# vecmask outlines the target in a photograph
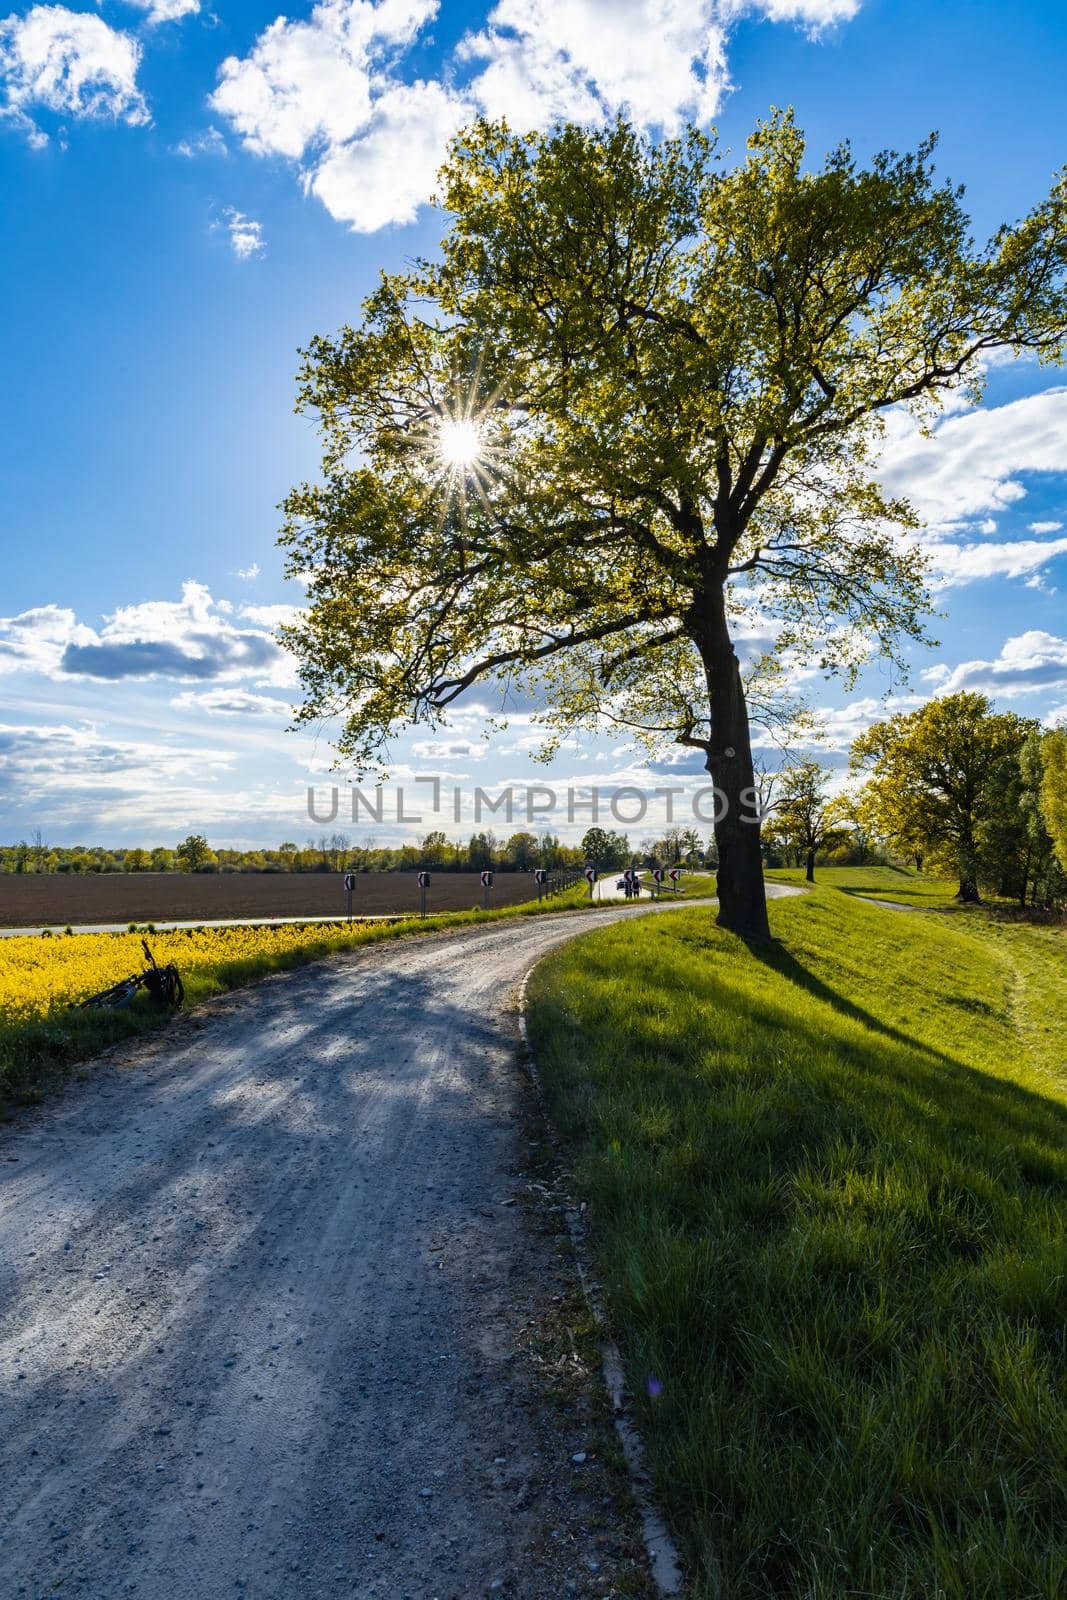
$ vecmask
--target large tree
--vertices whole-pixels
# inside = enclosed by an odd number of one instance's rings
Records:
[[[854,769],[870,774],[860,800],[861,811],[876,833],[891,845],[913,851],[917,845],[938,864],[959,874],[958,898],[964,902],[978,902],[981,853],[986,831],[997,823],[1010,777],[1017,773],[1019,756],[1035,725],[1011,713],[994,713],[986,696],[977,693],[963,692],[934,699],[912,713],[897,715],[870,728],[852,743],[851,759]]]
[[[540,695],[556,732],[613,718],[649,741],[673,740],[700,751],[723,798],[716,827],[720,923],[754,940],[768,936],[753,782],[749,710],[765,713],[765,688],[797,660],[846,673],[871,649],[893,658],[900,640],[919,636],[924,593],[910,510],[881,493],[871,462],[885,411],[899,405],[927,417],[946,394],[980,391],[983,357],[1003,346],[1060,358],[1066,325],[1067,179],[1023,221],[975,248],[957,189],[934,178],[931,139],[912,155],[882,154],[863,169],[845,145],[808,171],[803,137],[787,113],[758,126],[739,165],[725,164],[702,132],[650,146],[623,122],[595,132],[569,125],[526,137],[481,121],[455,140],[439,194],[450,223],[439,256],[381,280],[357,327],[314,339],[305,354],[299,405],[318,413],[324,441],[324,480],[290,494],[283,542],[309,587],[307,616],[287,633],[303,664],[304,718],[342,717],[339,752],[363,769],[379,760],[390,731],[408,722],[435,723],[476,684],[522,685]]]

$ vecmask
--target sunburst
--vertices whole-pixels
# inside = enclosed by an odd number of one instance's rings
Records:
[[[487,514],[491,514],[490,495],[502,464],[496,429],[489,424],[498,399],[496,394],[490,395],[477,407],[473,392],[466,396],[454,395],[452,407],[438,401],[422,426],[420,447],[429,471],[429,489],[440,498],[441,521],[452,511],[457,513],[462,524],[466,526],[468,507],[473,498]]]
[[[478,468],[486,446],[483,431],[476,421],[463,417],[445,417],[438,423],[436,446],[438,454],[443,464],[453,473],[459,473]]]
[[[482,382],[484,352],[480,352],[472,370],[454,371],[450,380],[439,385],[428,378],[425,391],[395,431],[409,452],[413,449],[426,494],[436,500],[441,525],[452,514],[466,528],[468,511],[474,503],[488,516],[492,516],[491,500],[511,452],[515,418],[504,396],[512,384],[507,378],[490,387]]]

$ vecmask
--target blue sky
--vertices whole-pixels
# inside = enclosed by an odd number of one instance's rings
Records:
[[[622,107],[654,132],[690,118],[714,123],[734,150],[769,104],[794,104],[814,158],[846,136],[863,156],[941,130],[940,169],[965,184],[978,235],[1029,210],[1067,159],[1061,88],[1067,77],[1067,20],[1061,3],[855,0],[504,0],[495,7],[416,0],[342,0],[312,9],[185,0],[72,0],[69,6],[22,6],[0,23],[0,281],[3,291],[0,459],[4,553],[0,619],[0,841],[40,828],[55,842],[170,843],[195,827],[219,843],[269,844],[315,832],[303,811],[307,782],[328,782],[328,739],[284,734],[293,671],[268,630],[302,596],[284,583],[274,542],[278,500],[318,465],[312,424],[292,414],[296,349],[312,335],[354,318],[377,273],[435,245],[441,219],[422,203],[450,131],[478,108],[545,124],[562,114],[596,121]],[[894,424],[883,473],[925,513],[939,584],[938,649],[917,654],[911,696],[974,685],[1026,714],[1067,717],[1067,374],[1021,362],[993,370],[983,408],[947,416],[932,441]],[[416,734],[396,745],[397,775],[438,768],[464,785],[545,780],[528,758],[534,732],[522,719],[487,744],[476,709],[466,710],[450,739]],[[826,715],[832,753],[878,714],[886,678],[875,663],[855,695],[818,682],[805,686]],[[634,781],[636,757],[613,736],[558,756],[551,782]]]

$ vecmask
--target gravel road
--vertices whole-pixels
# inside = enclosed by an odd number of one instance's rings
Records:
[[[0,1594],[152,1600],[360,1596],[362,1600],[450,1600],[496,1592],[531,1600],[617,1593],[625,1568],[637,1594],[632,1521],[590,1443],[591,1413],[580,1393],[562,1404],[538,1352],[545,1317],[574,1290],[550,1212],[530,1200],[531,1101],[515,1056],[514,992],[525,971],[543,953],[591,924],[560,914],[398,942],[280,975],[178,1020],[165,1036],[106,1057],[80,1082],[0,1132]],[[647,906],[606,910],[596,923],[673,911]]]

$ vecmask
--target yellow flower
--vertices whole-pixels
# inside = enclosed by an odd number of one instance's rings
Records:
[[[125,932],[43,936],[16,936],[0,939],[0,1023],[7,1025],[46,1017],[145,968],[140,933]],[[341,948],[366,927],[363,923],[318,924],[189,929],[155,933],[147,936],[158,965],[175,963],[184,976],[285,955],[313,945]]]

